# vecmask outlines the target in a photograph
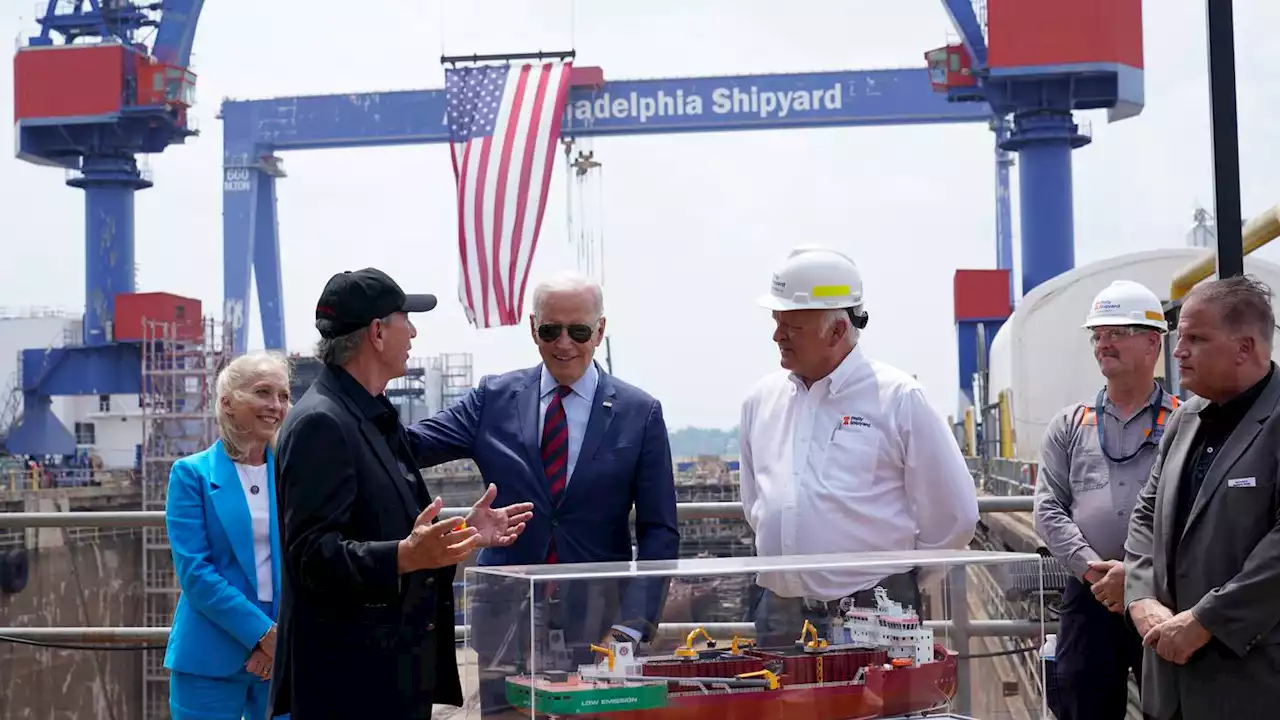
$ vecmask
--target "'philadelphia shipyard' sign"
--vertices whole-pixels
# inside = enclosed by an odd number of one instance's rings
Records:
[[[954,122],[987,115],[985,108],[951,103],[932,90],[926,69],[736,77],[693,78],[684,80],[609,81],[599,88],[577,88],[570,93],[564,126],[566,132],[595,135],[693,131],[756,127],[875,124],[889,122]]]

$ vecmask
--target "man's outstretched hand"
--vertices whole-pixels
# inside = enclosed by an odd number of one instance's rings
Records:
[[[450,566],[462,562],[479,543],[479,533],[472,527],[463,528],[463,519],[455,517],[439,522],[434,522],[443,506],[443,500],[438,497],[418,515],[409,536],[399,542],[397,550],[397,570],[401,574]]]
[[[465,519],[466,526],[478,531],[479,543],[480,547],[500,547],[507,546],[514,542],[525,529],[527,521],[533,517],[533,503],[520,503],[500,508],[493,508],[492,503],[497,493],[496,485],[491,483],[479,500],[475,503]]]

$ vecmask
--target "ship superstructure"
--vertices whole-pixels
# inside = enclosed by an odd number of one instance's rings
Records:
[[[846,607],[842,631],[844,643],[857,646],[886,648],[891,661],[900,662],[906,660],[922,664],[931,660],[933,644],[933,630],[924,626],[914,608],[904,608],[900,603],[890,600],[883,588],[877,587],[874,592],[876,608]]]

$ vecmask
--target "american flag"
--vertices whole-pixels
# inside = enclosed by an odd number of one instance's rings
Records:
[[[451,68],[446,71],[447,118],[453,167],[457,186],[458,229],[461,270],[459,296],[471,324],[480,328],[515,325],[520,321],[527,280],[542,221],[569,85],[571,62],[550,62],[541,64],[497,65]]]

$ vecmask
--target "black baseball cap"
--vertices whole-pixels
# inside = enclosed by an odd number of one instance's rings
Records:
[[[347,271],[334,275],[327,283],[316,306],[316,326],[322,337],[330,339],[345,335],[369,325],[373,320],[382,318],[397,312],[428,312],[437,306],[437,298],[430,294],[407,295],[390,276],[374,267],[355,271]]]

